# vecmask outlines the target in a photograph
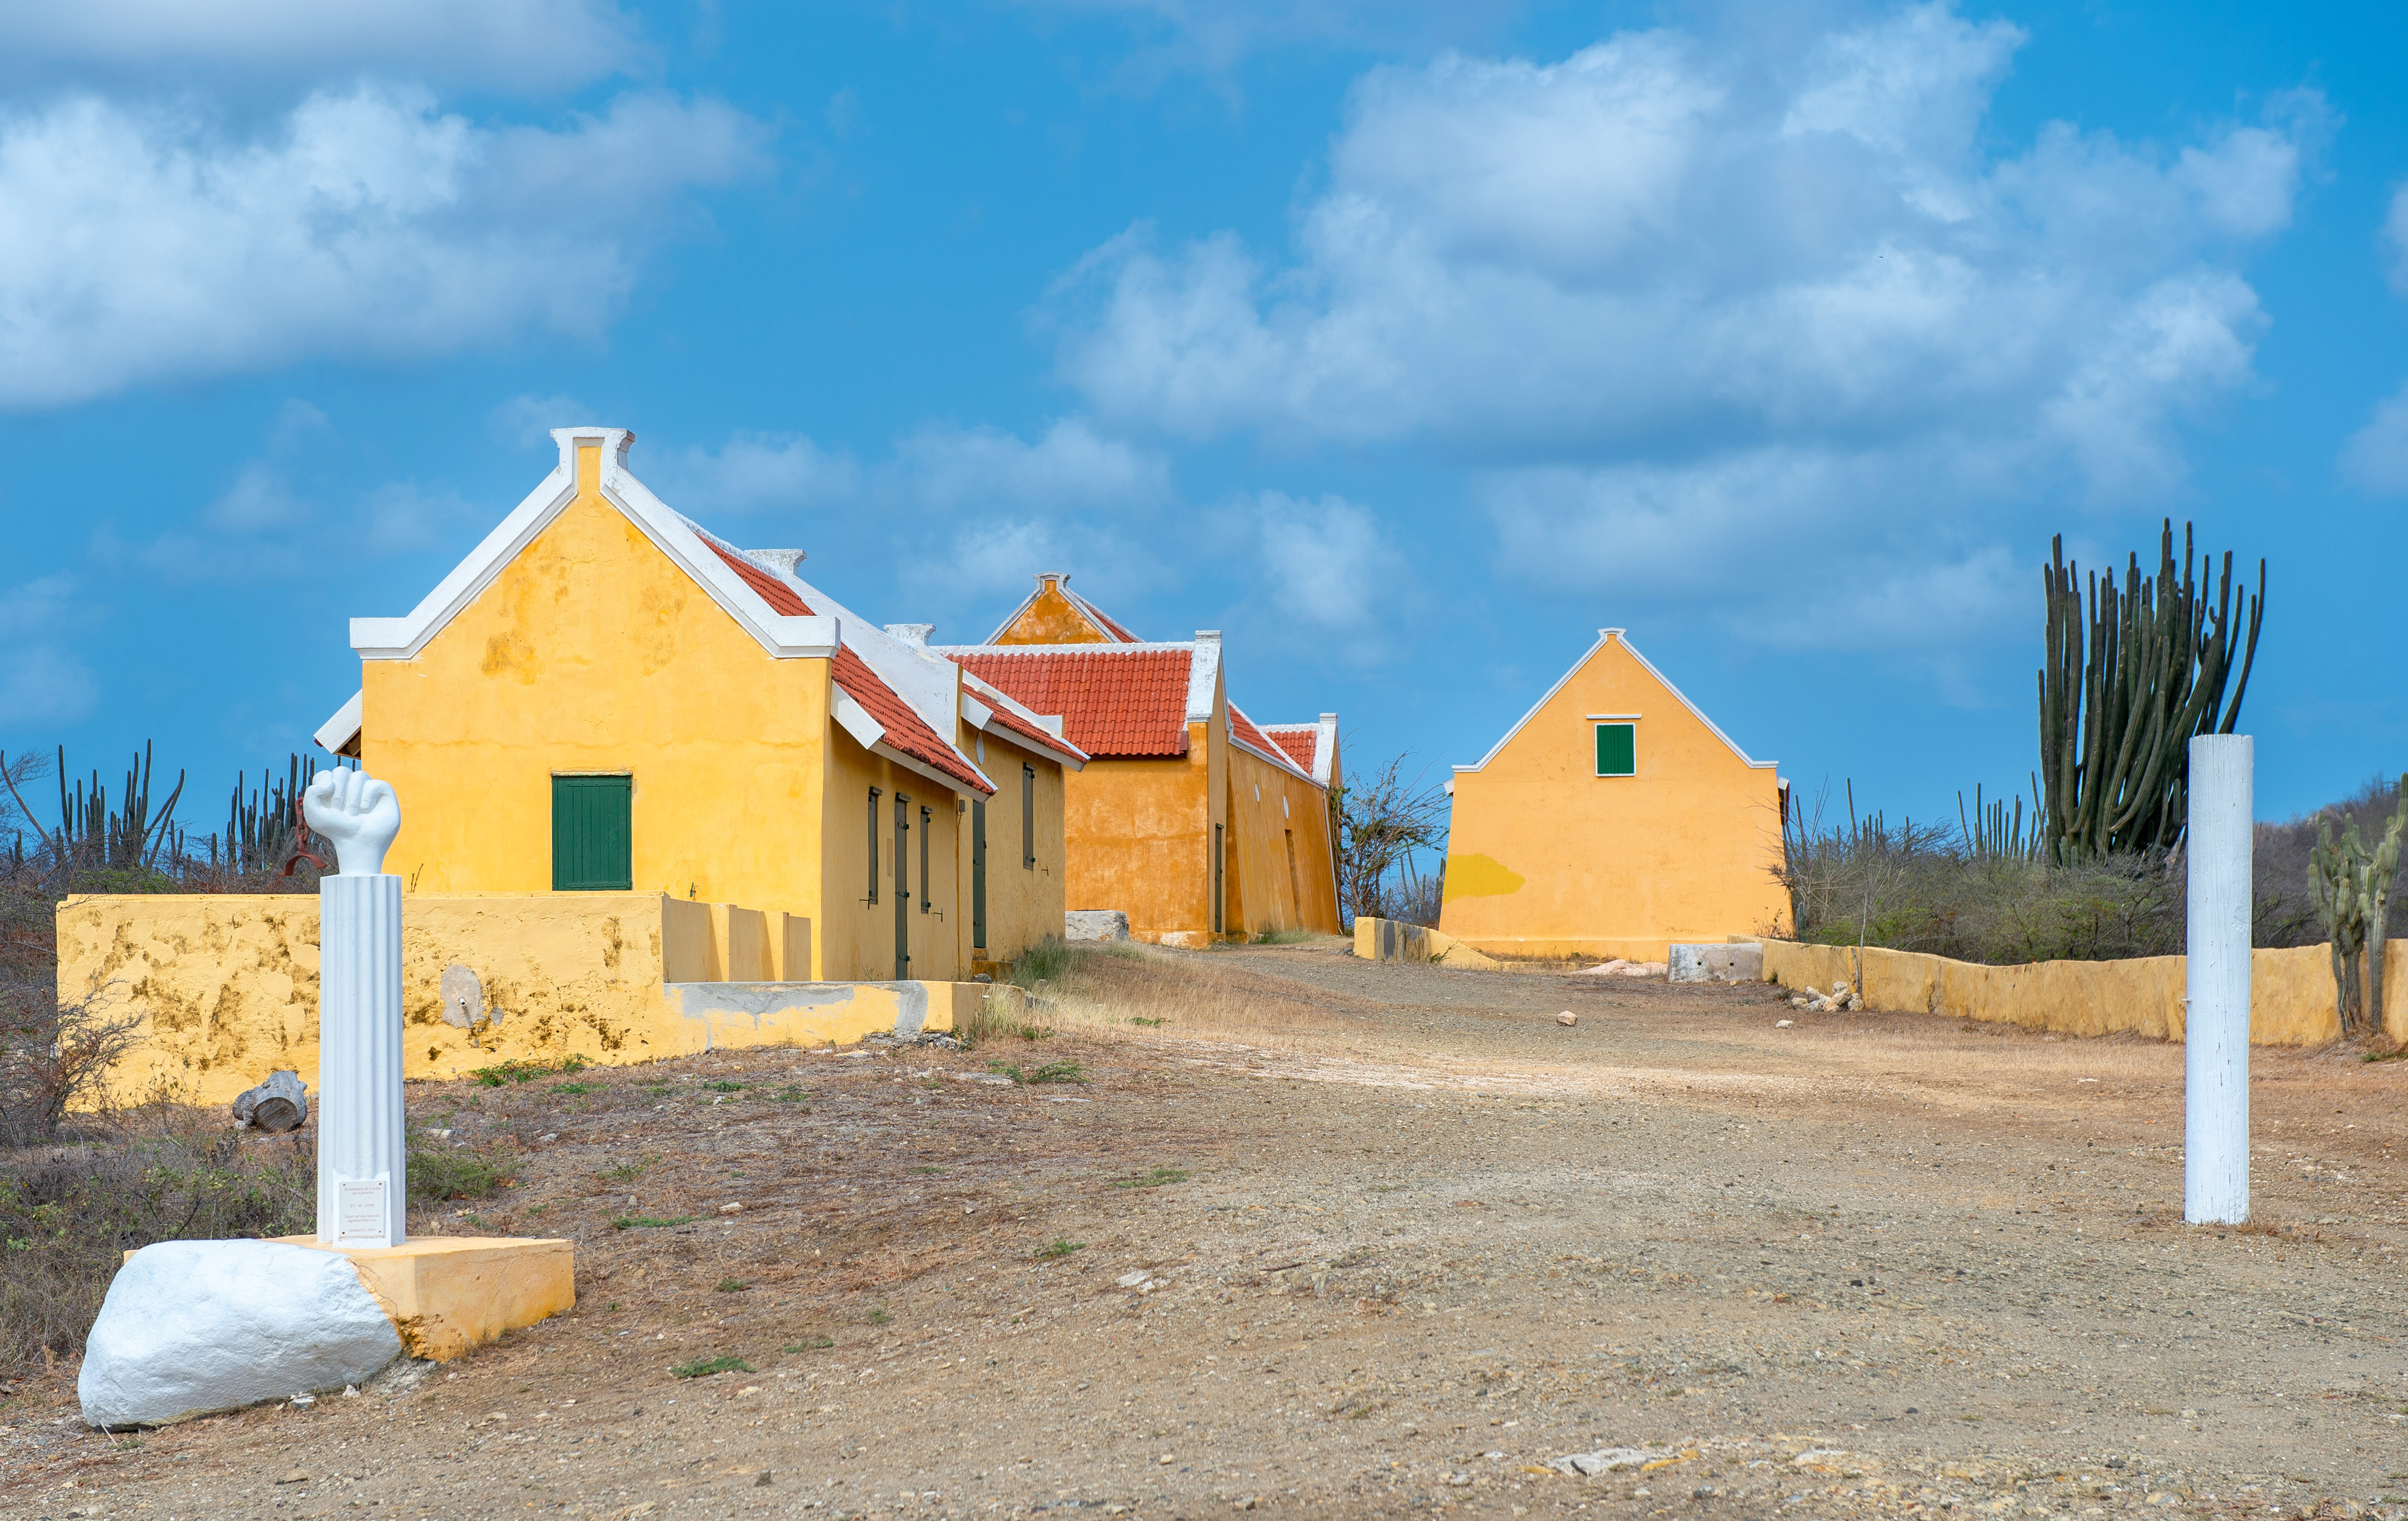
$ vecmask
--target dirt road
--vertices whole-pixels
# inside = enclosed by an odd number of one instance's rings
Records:
[[[73,1420],[71,1367],[10,1401],[0,1441],[0,1513],[30,1516],[592,1515],[1376,1514],[2345,1514],[2408,1492],[2408,1313],[2401,1300],[2401,1068],[2344,1054],[2255,1054],[2256,1225],[2217,1232],[2180,1225],[2181,1049],[2147,1042],[2064,1040],[1916,1015],[1801,1015],[1759,988],[1696,988],[1362,964],[1329,949],[1260,948],[1100,964],[1054,1036],[957,1053],[744,1053],[495,1087],[413,1085],[412,1116],[469,1146],[517,1145],[516,1184],[496,1202],[418,1221],[421,1232],[565,1234],[579,1242],[580,1309],[453,1364],[339,1397],[112,1439]],[[996,1064],[1076,1064],[1084,1082],[978,1083]],[[725,1356],[750,1368],[681,1379],[671,1369]]]

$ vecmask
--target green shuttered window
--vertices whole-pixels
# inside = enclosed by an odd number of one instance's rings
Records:
[[[1595,725],[1596,774],[1600,777],[1626,777],[1635,775],[1635,725],[1627,723],[1605,723]]]
[[[627,890],[632,887],[631,775],[577,775],[552,777],[552,886],[555,891]]]

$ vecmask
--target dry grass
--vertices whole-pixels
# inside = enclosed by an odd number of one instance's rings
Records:
[[[1352,1022],[1324,1003],[1300,998],[1296,984],[1273,981],[1235,966],[1217,964],[1213,954],[1172,952],[1148,946],[1117,946],[1109,951],[1072,946],[1044,993],[1043,1018],[1093,1035],[1131,1041],[1199,1040],[1271,1047],[1290,1047],[1305,1035],[1341,1035],[1361,1026],[1361,1016]]]

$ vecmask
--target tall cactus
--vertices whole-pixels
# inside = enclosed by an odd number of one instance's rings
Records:
[[[2402,774],[2395,808],[2380,843],[2370,853],[2362,843],[2355,818],[2347,821],[2337,842],[2329,818],[2318,818],[2318,840],[2311,854],[2312,889],[2316,909],[2328,934],[2335,983],[2337,1012],[2344,1037],[2384,1035],[2383,986],[2388,930],[2388,907],[2401,853],[2403,831],[2408,831],[2408,774]]]
[[[2355,820],[2347,821],[2341,841],[2335,842],[2329,818],[2318,818],[2318,841],[2311,853],[2311,875],[2315,904],[2327,933],[2335,987],[2337,1015],[2343,1037],[2360,1035],[2363,1002],[2358,955],[2366,940],[2367,907],[2360,895],[2362,850]]]
[[[2183,557],[2176,564],[2170,519],[2162,529],[2160,566],[2154,579],[2144,578],[2133,554],[2120,593],[2112,575],[2087,577],[2088,607],[2079,567],[2064,560],[2061,536],[2052,540],[2052,562],[2045,567],[2047,661],[2038,674],[2042,827],[2048,859],[2067,865],[2114,854],[2172,848],[2186,825],[2187,740],[2198,734],[2232,733],[2242,706],[2262,619],[2267,569],[2261,559],[2258,592],[2246,597],[2246,633],[2233,623],[2232,554],[2227,551],[2212,604],[2202,581],[2214,566],[2202,555],[2194,573],[2191,527],[2186,524]]]

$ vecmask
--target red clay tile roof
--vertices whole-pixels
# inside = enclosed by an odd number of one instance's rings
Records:
[[[984,796],[994,792],[953,746],[940,738],[850,646],[840,645],[833,660],[833,676],[838,686],[862,706],[884,732],[887,744]],[[787,616],[811,616],[811,610],[791,587],[747,559],[705,536],[704,542],[775,611]]]
[[[1276,759],[1287,758],[1287,752],[1240,710],[1233,702],[1227,705],[1230,734],[1234,739]],[[1307,780],[1312,779],[1308,750],[1308,758],[1297,768]]]
[[[1318,725],[1264,729],[1264,733],[1308,775],[1312,775],[1317,743]]]
[[[1187,650],[1125,649],[1101,644],[1069,651],[1057,647],[1025,654],[1006,647],[950,654],[966,668],[1038,713],[1061,715],[1065,721],[1064,737],[1093,756],[1175,755],[1187,752],[1186,713],[1191,653]]]

